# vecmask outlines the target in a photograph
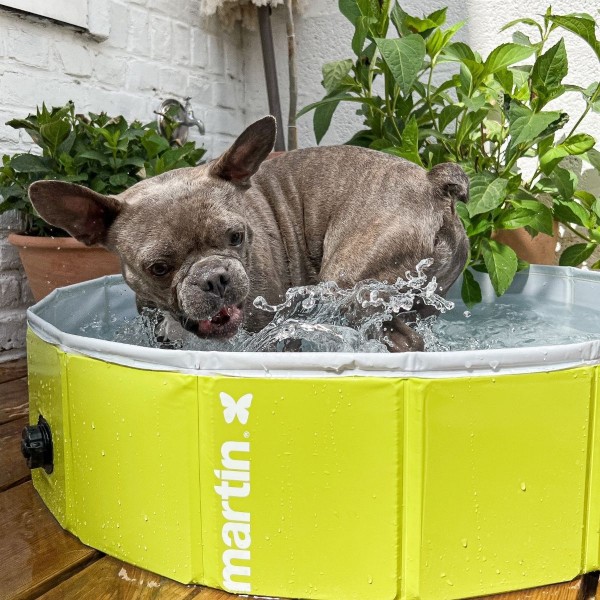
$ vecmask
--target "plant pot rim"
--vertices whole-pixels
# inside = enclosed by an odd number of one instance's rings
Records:
[[[52,248],[58,247],[66,249],[79,249],[89,247],[70,236],[38,236],[28,235],[21,233],[10,233],[7,240],[13,245],[17,247]]]

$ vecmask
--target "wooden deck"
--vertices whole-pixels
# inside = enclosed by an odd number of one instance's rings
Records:
[[[28,421],[26,367],[25,360],[0,364],[0,600],[26,600],[36,598],[47,600],[156,600],[185,600],[189,599],[210,600],[237,600],[237,596],[199,586],[186,586],[111,558],[84,545],[58,525],[33,488],[28,469],[20,453],[20,441],[21,431]],[[597,574],[591,574],[566,583],[514,593],[491,596],[487,600],[589,600],[596,597],[598,582]]]

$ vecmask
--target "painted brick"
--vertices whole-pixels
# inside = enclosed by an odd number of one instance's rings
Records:
[[[168,60],[172,60],[173,44],[173,36],[171,28],[171,22],[168,18],[152,15],[150,18],[151,55],[153,59]]]
[[[108,56],[94,62],[94,75],[98,81],[109,86],[124,87],[127,77],[127,71],[128,61],[124,58]]]
[[[0,238],[0,270],[4,271],[13,270],[17,270],[21,268],[21,264],[17,248],[14,247],[8,242],[6,238]]]
[[[174,62],[180,65],[189,65],[191,61],[191,31],[189,26],[179,23],[175,23],[173,26],[173,47],[172,58]]]
[[[173,94],[180,97],[186,96],[187,92],[187,71],[170,68],[161,68],[159,71],[159,85],[162,92],[166,94]]]
[[[150,37],[148,33],[149,29],[149,15],[147,11],[136,8],[131,8],[129,12],[129,32],[127,49],[131,52],[138,56],[150,56]]]
[[[13,117],[10,113],[2,111],[0,114],[0,143],[11,143],[15,144],[20,141],[19,130],[12,128],[5,123]],[[1,83],[0,88],[1,90]]]
[[[206,37],[208,59],[207,68],[208,72],[214,74],[224,74],[224,51],[222,38],[208,33]]]
[[[192,40],[191,63],[193,67],[205,68],[208,60],[208,54],[206,37],[206,33],[202,30],[198,28],[192,28]]]
[[[236,137],[245,129],[246,125],[245,118],[242,111],[237,111],[212,108],[206,111],[206,117],[205,124],[208,132],[219,134],[223,134]]]
[[[78,86],[72,84],[69,79],[57,73],[53,74],[47,73],[34,75],[27,70],[17,72],[5,72],[2,79],[3,88],[1,93],[4,104],[16,106],[15,117],[23,117],[35,110],[36,105],[44,102],[48,105],[55,106],[66,103],[69,99],[77,100],[76,94]],[[29,139],[25,137],[20,139]]]
[[[236,94],[232,92],[232,84],[229,80],[228,82],[218,82],[214,83],[210,86],[211,90],[211,102],[213,107],[219,107],[231,109],[239,106],[236,101]]]
[[[17,305],[21,300],[21,278],[14,274],[9,275],[0,275],[0,308],[6,308]]]
[[[21,303],[27,306],[32,305],[35,301],[28,282],[27,278],[21,273]]]
[[[110,17],[110,12],[109,8],[110,0],[95,0],[89,3],[88,16],[88,28],[90,33],[98,40],[103,40],[107,39],[110,33],[111,22]]]
[[[144,61],[132,61],[128,63],[127,81],[126,86],[129,91],[149,90],[156,91],[159,87],[159,80],[157,66]]]
[[[188,78],[187,89],[187,95],[191,97],[192,105],[196,115],[197,115],[196,111],[203,105],[208,106],[212,103],[212,87],[216,84],[208,79],[196,76],[191,76]]]
[[[127,6],[114,2],[111,4],[110,17],[110,30],[108,42],[112,47],[122,49],[127,47],[129,26],[129,12]]]
[[[92,54],[88,48],[80,43],[81,37],[77,40],[72,42],[60,41],[54,43],[54,50],[63,72],[69,75],[84,77],[90,77],[93,68],[92,59]]]
[[[12,310],[0,311],[0,350],[11,350],[24,347],[25,343],[26,324],[26,316],[25,309],[16,309]]]
[[[4,32],[7,48],[7,54],[8,56],[25,65],[40,67],[47,67],[49,58],[49,43],[48,38],[39,34],[39,26],[35,30],[29,31],[25,30],[26,24],[19,22],[15,25],[9,25]]]
[[[9,211],[4,213],[0,214],[0,231],[18,231],[22,230],[23,226],[23,220],[19,213],[15,211]],[[1,264],[0,267],[1,270]]]

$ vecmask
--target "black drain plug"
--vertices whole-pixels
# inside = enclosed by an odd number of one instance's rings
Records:
[[[22,453],[25,458],[30,469],[43,468],[49,475],[53,470],[53,448],[51,430],[47,421],[40,415],[37,425],[29,425],[24,428],[22,432],[21,449]]]

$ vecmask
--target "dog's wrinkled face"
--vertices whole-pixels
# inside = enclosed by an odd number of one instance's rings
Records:
[[[177,170],[139,183],[116,197],[107,197],[73,184],[55,181],[37,182],[30,187],[30,197],[41,216],[49,222],[64,229],[88,245],[99,243],[116,252],[120,256],[124,278],[136,294],[139,306],[156,307],[167,311],[188,330],[201,337],[229,337],[235,333],[244,320],[243,306],[251,287],[247,272],[251,258],[252,232],[244,213],[244,194],[250,179],[272,148],[275,132],[274,119],[267,117],[247,129],[223,156],[206,166]]]
[[[243,303],[249,291],[249,281],[246,271],[252,239],[252,232],[245,219],[239,197],[243,192],[226,183],[207,185],[208,174],[195,172],[191,178],[180,172],[175,176],[168,176],[136,186],[124,194],[124,204],[109,233],[107,243],[121,255],[123,275],[137,295],[139,304],[154,306],[167,311],[187,329],[202,337],[227,337],[235,333],[243,319]]]

